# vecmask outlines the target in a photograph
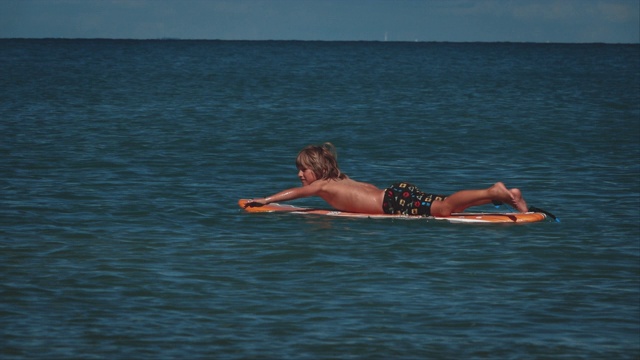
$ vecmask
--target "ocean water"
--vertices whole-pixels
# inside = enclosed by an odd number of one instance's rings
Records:
[[[476,43],[283,42],[48,40],[4,40],[0,42],[0,359],[438,359],[467,358],[524,359],[639,359],[640,343],[640,45]],[[303,146],[327,141],[337,145],[341,169],[353,178],[384,187],[398,180],[412,181],[426,191],[448,193],[467,188],[485,188],[497,180],[522,190],[528,203],[556,214],[562,221],[509,226],[452,224],[427,221],[344,219],[283,214],[245,214],[236,204],[238,198],[265,196],[299,184],[294,158]],[[327,207],[320,199],[298,199],[296,205]]]

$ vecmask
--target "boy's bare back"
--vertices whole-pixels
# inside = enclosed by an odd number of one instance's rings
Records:
[[[309,186],[319,186],[316,195],[320,197],[336,209],[344,211],[373,214],[383,214],[382,206],[384,195],[384,191],[371,184],[360,182],[347,178],[348,179],[330,180],[318,180]]]

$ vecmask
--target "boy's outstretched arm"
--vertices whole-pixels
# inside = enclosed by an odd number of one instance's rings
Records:
[[[252,199],[245,204],[245,208],[250,207],[262,206],[270,203],[277,202],[282,202],[316,195],[321,188],[314,183],[309,185],[305,186],[287,189],[265,198],[258,198]]]

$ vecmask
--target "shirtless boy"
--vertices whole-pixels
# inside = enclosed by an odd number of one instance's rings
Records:
[[[413,185],[406,183],[397,183],[384,190],[370,184],[353,180],[341,172],[337,164],[335,148],[332,144],[326,143],[321,146],[306,146],[298,155],[296,162],[302,186],[285,190],[264,198],[251,199],[246,206],[261,206],[274,202],[281,202],[311,196],[319,196],[337,210],[350,212],[374,214],[398,214],[447,217],[456,212],[461,212],[470,207],[496,202],[507,204],[521,212],[529,211],[519,189],[507,189],[503,183],[499,182],[486,189],[478,190],[463,190],[448,196],[424,193]]]

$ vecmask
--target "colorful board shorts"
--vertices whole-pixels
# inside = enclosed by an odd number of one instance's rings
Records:
[[[394,184],[385,190],[385,194],[382,207],[385,214],[393,214],[414,215],[431,216],[430,208],[433,201],[443,200],[447,197],[443,195],[428,194],[421,191],[415,186],[408,183],[403,182]]]

